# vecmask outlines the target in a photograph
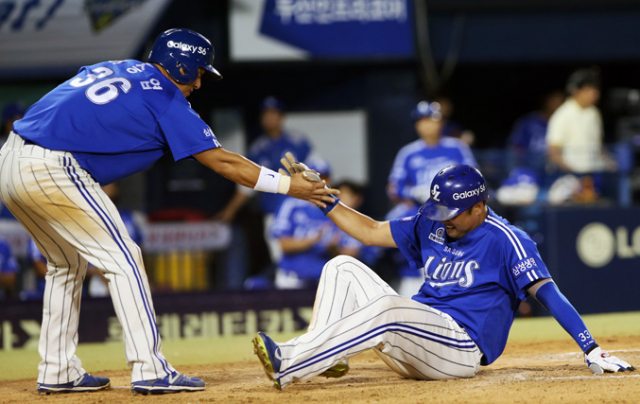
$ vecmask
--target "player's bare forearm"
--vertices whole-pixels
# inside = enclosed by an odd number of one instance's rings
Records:
[[[236,214],[244,205],[250,196],[241,192],[236,192],[226,206],[219,212],[214,216],[214,219],[227,223],[232,222]]]
[[[283,237],[278,239],[283,253],[288,254],[293,254],[305,251],[309,249],[315,245],[318,241],[318,237],[313,237],[301,239],[294,238],[288,237]]]
[[[341,203],[339,203],[327,216],[342,230],[365,245],[372,245],[384,247],[397,247],[392,235],[388,221],[381,222],[375,220],[352,209]]]
[[[8,289],[12,289],[15,285],[16,276],[15,273],[5,274],[0,273],[0,284]]]
[[[250,160],[236,153],[231,152],[221,148],[215,148],[193,155],[197,160],[206,166],[212,169],[219,174],[241,185],[254,188],[257,182],[261,172],[261,167]],[[324,187],[324,183],[318,183],[310,182],[302,177],[302,172],[291,176],[289,188],[286,194],[300,199],[309,201],[319,206],[324,206],[326,202],[334,201],[330,194],[339,194],[338,189],[329,189]]]
[[[257,182],[261,167],[245,157],[233,152],[228,151],[222,148],[214,148],[194,155],[193,157],[201,163],[224,177],[241,185],[253,188]]]

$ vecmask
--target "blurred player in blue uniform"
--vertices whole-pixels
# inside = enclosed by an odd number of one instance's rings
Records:
[[[466,164],[477,168],[477,163],[468,145],[459,139],[442,136],[443,123],[440,105],[436,102],[430,103],[422,100],[412,111],[411,116],[415,123],[415,128],[419,138],[400,149],[396,157],[388,180],[387,191],[391,200],[397,203],[386,216],[385,220],[390,220],[415,215],[422,204],[428,199],[431,180],[440,168],[448,165],[459,164]],[[399,278],[398,293],[403,296],[411,296],[424,280],[419,271],[411,268],[403,257],[398,256],[397,252],[386,252],[394,255],[393,261],[401,263],[398,269]]]
[[[46,283],[45,279],[47,271],[47,259],[42,255],[33,239],[29,239],[29,242],[27,246],[27,262],[32,266],[35,282],[34,289],[25,289],[20,292],[20,296],[21,300],[41,300],[44,294]]]
[[[175,160],[193,158],[228,179],[260,191],[286,194],[307,199],[322,207],[330,192],[319,183],[311,184],[300,176],[287,177],[222,148],[211,129],[190,106],[187,97],[200,88],[204,77],[222,78],[212,65],[214,50],[209,40],[194,31],[172,28],[158,37],[149,56],[149,63],[132,60],[108,61],[80,68],[77,74],[54,89],[27,110],[24,118],[14,123],[12,132],[0,152],[0,196],[6,206],[28,231],[47,260],[48,267],[43,303],[43,316],[39,351],[42,358],[37,383],[38,391],[46,393],[102,390],[110,386],[109,378],[88,375],[76,353],[82,285],[89,262],[100,269],[108,280],[111,298],[123,331],[127,361],[132,370],[131,387],[134,393],[163,393],[204,390],[205,381],[180,374],[167,361],[161,351],[162,345],[140,248],[133,241],[114,204],[100,187],[147,168],[164,154],[171,153]]]
[[[513,164],[516,167],[526,167],[534,169],[540,173],[538,174],[543,174],[547,156],[546,134],[549,120],[552,115],[564,101],[565,97],[563,92],[559,90],[548,92],[543,98],[540,108],[523,116],[517,120],[511,133],[509,139],[509,146],[515,160]]]
[[[284,104],[276,97],[270,96],[263,100],[261,107],[260,122],[263,132],[250,146],[247,154],[248,158],[265,167],[276,170],[281,166],[280,160],[284,157],[286,152],[291,152],[301,161],[306,162],[312,151],[312,144],[305,135],[290,130],[284,127],[284,122],[286,109]],[[258,193],[257,196],[250,188],[238,186],[236,192],[221,212],[216,215],[216,219],[220,220],[226,223],[231,223],[240,209],[255,195],[258,200],[259,210],[258,214],[262,217],[264,241],[267,246],[272,264],[276,264],[280,259],[282,252],[280,244],[272,236],[270,229],[272,225],[277,211],[285,199],[284,195]],[[255,223],[250,227],[244,222],[246,232],[251,232],[258,228]],[[255,246],[250,246],[250,250],[255,250]]]
[[[275,286],[280,289],[293,289],[317,286],[323,267],[328,260],[339,254],[358,256],[362,250],[362,244],[342,231],[312,204],[293,198],[286,198],[280,207],[270,230],[272,235],[280,244],[283,252],[279,262],[275,277]],[[307,166],[320,174],[321,178],[330,184],[331,169],[326,161],[316,156],[311,156],[307,161]],[[342,187],[337,187],[346,198],[345,202],[355,203],[357,198]]]
[[[253,340],[254,348],[268,376],[278,388],[319,375],[342,376],[348,371],[346,359],[371,348],[395,372],[407,378],[422,379],[470,378],[476,375],[481,365],[490,365],[503,353],[511,327],[521,301],[530,295],[540,301],[575,341],[584,353],[584,360],[593,373],[634,371],[635,367],[601,350],[577,312],[555,285],[531,238],[525,233],[494,213],[487,205],[487,187],[483,176],[478,170],[466,164],[442,168],[432,180],[430,197],[415,216],[383,222],[376,221],[338,202],[323,210],[340,228],[365,244],[399,248],[412,265],[423,273],[426,280],[412,298],[400,296],[366,265],[351,257],[338,256],[324,266],[308,332],[289,341],[277,344],[261,331]]]
[[[16,284],[16,277],[20,269],[20,268],[16,259],[13,255],[10,245],[4,238],[0,237],[0,298],[3,298],[8,295],[12,294]]]

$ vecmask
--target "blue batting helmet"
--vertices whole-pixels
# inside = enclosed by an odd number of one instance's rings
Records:
[[[183,84],[187,84],[194,81],[198,78],[199,74],[198,68],[203,68],[208,76],[210,76],[218,80],[222,79],[221,75],[212,65],[214,57],[214,49],[209,40],[200,34],[196,32],[186,29],[170,29],[161,34],[157,39],[149,55],[149,62],[157,63],[167,70],[168,74],[177,82]]]
[[[477,203],[487,199],[486,183],[482,174],[475,168],[468,165],[454,165],[443,168],[432,180],[429,199],[420,209],[420,214],[434,221],[446,221],[456,216]]]
[[[434,120],[442,120],[442,114],[440,104],[436,102],[432,102],[430,103],[426,101],[420,101],[417,105],[413,110],[411,114],[411,118],[415,121],[424,118],[430,118]]]

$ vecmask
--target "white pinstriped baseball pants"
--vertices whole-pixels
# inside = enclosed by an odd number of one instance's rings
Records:
[[[162,378],[174,370],[161,353],[161,342],[140,249],[130,238],[115,206],[89,174],[79,166],[71,153],[46,149],[32,144],[26,144],[22,138],[13,133],[0,151],[0,198],[30,234],[47,260],[46,288],[44,294],[42,327],[38,349],[43,361],[39,365],[38,383],[54,384],[69,383],[85,373],[80,360],[75,354],[78,338],[78,327],[82,286],[88,262],[101,269],[109,281],[109,288],[116,314],[122,326],[127,360],[132,370],[132,381]]]
[[[482,353],[464,330],[448,315],[411,299],[400,296],[369,268],[355,258],[340,255],[325,264],[315,300],[313,316],[307,333],[280,345],[282,357],[279,381],[283,387],[292,382],[306,380],[323,372],[339,362],[366,350],[373,349],[392,370],[404,377],[418,379],[472,378],[478,372]]]

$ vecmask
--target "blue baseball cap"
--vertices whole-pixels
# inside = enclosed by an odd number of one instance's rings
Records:
[[[268,109],[272,109],[278,111],[282,113],[285,112],[285,106],[280,100],[275,97],[271,96],[265,98],[262,103],[261,106],[261,111],[267,110]]]
[[[322,158],[316,155],[311,155],[313,156],[308,157],[305,163],[310,169],[314,170],[319,173],[323,176],[330,177],[331,173],[331,168],[328,162]]]
[[[419,120],[423,118],[429,118],[438,121],[442,119],[442,114],[440,104],[436,102],[432,102],[430,103],[426,101],[420,101],[417,105],[413,110],[411,114],[411,118],[415,121]]]

